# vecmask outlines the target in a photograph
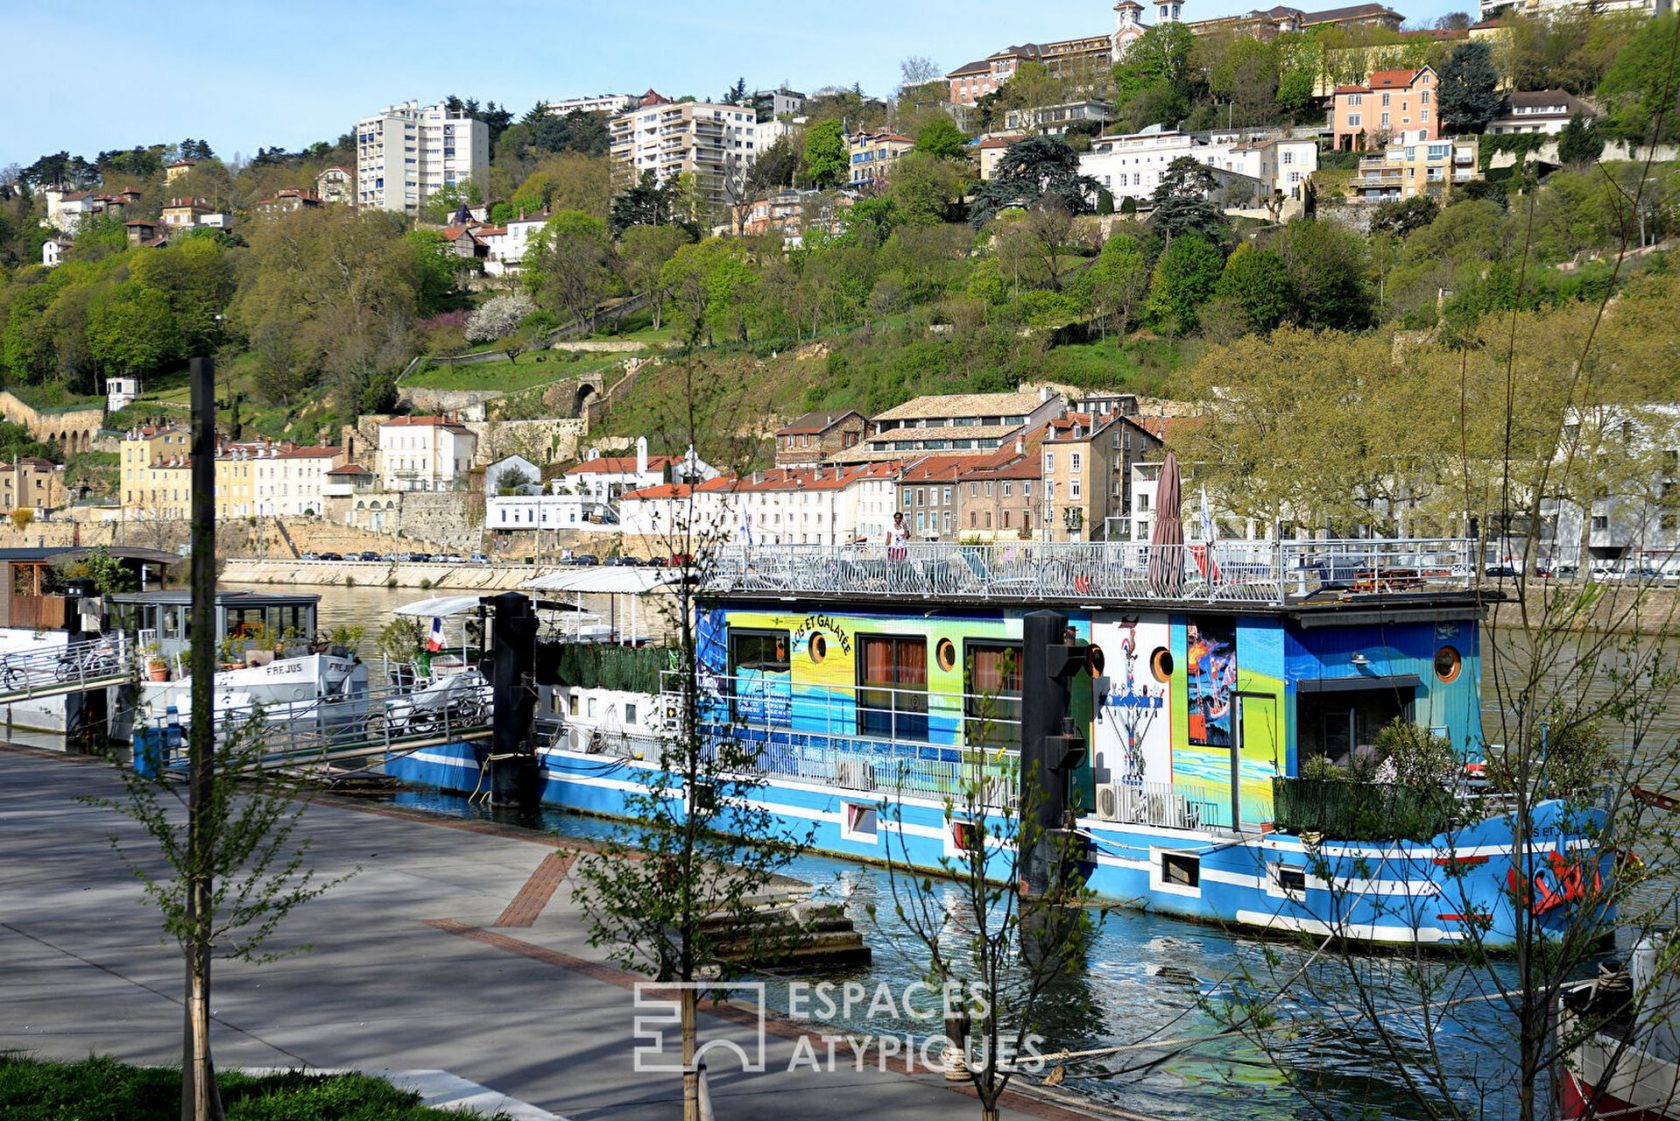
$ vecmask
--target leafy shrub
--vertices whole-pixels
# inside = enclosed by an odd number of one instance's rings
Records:
[[[520,329],[521,322],[538,310],[532,298],[521,294],[493,297],[470,315],[465,328],[465,336],[468,342],[476,343],[494,341],[508,336]]]

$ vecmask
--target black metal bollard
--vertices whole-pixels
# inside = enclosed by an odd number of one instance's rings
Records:
[[[481,602],[494,610],[489,679],[492,689],[491,792],[492,804],[534,809],[540,794],[539,772],[532,735],[535,706],[534,663],[538,622],[530,600],[522,594],[509,592],[482,598]]]

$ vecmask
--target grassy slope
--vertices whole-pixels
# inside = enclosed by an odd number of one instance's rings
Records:
[[[402,382],[405,386],[443,390],[495,390],[511,393],[620,366],[629,354],[550,351],[525,353],[512,362],[506,360],[471,364],[440,366],[417,372]]]

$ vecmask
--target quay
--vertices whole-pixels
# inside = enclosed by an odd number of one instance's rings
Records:
[[[436,820],[379,806],[323,801],[309,805],[300,832],[312,839],[311,864],[326,878],[360,868],[353,878],[295,912],[275,934],[274,949],[312,943],[313,950],[258,967],[218,960],[213,1002],[215,1059],[221,1068],[442,1069],[566,1118],[669,1119],[681,1109],[680,1083],[676,1075],[640,1075],[632,1070],[632,980],[591,948],[567,879],[568,857],[540,834],[481,824]],[[160,942],[159,918],[107,843],[113,834],[144,852],[137,825],[77,798],[121,795],[118,775],[93,759],[0,747],[0,959],[1,1049],[72,1061],[95,1052],[138,1063],[175,1064],[180,1056],[182,964],[173,945]],[[934,1077],[843,1065],[835,1073],[787,1072],[798,1028],[773,1023],[765,1074],[714,1069],[710,1087],[717,1117],[782,1119],[790,1110],[817,1121],[868,1116],[968,1119],[978,1108],[973,1096]],[[1107,1113],[1015,1094],[1003,1116],[1068,1121]],[[702,1017],[701,1040],[719,1033],[747,1042],[749,1028],[709,1013]]]

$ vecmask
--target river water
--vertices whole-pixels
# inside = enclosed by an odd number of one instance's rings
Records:
[[[1168,1052],[1137,1050],[1069,1070],[1060,1092],[1164,1121],[1239,1121],[1320,1117],[1293,1086],[1304,1084],[1337,1116],[1426,1117],[1428,1113],[1400,1091],[1388,1068],[1367,1058],[1379,1037],[1356,1009],[1354,993],[1332,981],[1324,985],[1295,985],[1275,1006],[1279,1018],[1264,1047],[1242,1036],[1218,1038]],[[1218,1034],[1223,1026],[1215,1013],[1244,969],[1259,977],[1287,977],[1304,968],[1313,980],[1336,976],[1336,969],[1307,946],[1130,910],[1114,912],[1104,919],[1070,992],[1059,994],[1057,1008],[1094,1007],[1095,1016],[1069,1014],[1054,1025],[1045,1047],[1077,1049],[1127,1046],[1150,1040],[1198,1040]],[[842,903],[876,952],[870,968],[834,978],[888,984],[895,992],[924,976],[926,954],[893,915],[891,882],[886,869],[808,855],[786,871]],[[1442,1022],[1412,1041],[1419,1051],[1433,1048],[1464,1094],[1476,1093],[1488,1118],[1509,1114],[1513,1092],[1497,1003],[1479,999],[1457,1006]],[[320,625],[361,625],[363,658],[377,664],[375,637],[395,607],[429,594],[412,590],[321,588]],[[505,821],[570,837],[597,839],[621,831],[621,826],[552,810],[518,822],[452,795],[405,791],[395,801],[430,812],[459,817],[499,816]],[[924,1034],[928,1027],[861,1010],[840,1026],[857,1031]],[[1390,1030],[1402,1021],[1416,988],[1402,980],[1376,999]],[[1407,962],[1378,952],[1363,958],[1359,969],[1381,986],[1404,977]],[[1669,748],[1680,729],[1680,713],[1665,703],[1651,719],[1651,747]],[[1552,677],[1560,694],[1582,684],[1562,665]],[[1497,728],[1500,715],[1490,686],[1486,725]],[[587,608],[606,615],[614,608],[598,596]],[[772,979],[772,1004],[782,991]]]

